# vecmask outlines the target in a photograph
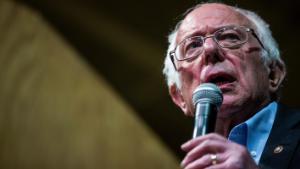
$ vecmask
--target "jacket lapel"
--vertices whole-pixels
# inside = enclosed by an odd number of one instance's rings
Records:
[[[278,108],[274,123],[269,137],[268,139],[261,158],[259,164],[260,167],[264,169],[287,169],[291,161],[299,140],[300,136],[300,112],[286,108],[286,107],[278,103]]]

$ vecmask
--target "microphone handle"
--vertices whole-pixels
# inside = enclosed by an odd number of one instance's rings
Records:
[[[199,136],[202,136],[209,133],[214,132],[217,114],[218,111],[215,105],[208,103],[209,102],[203,103],[199,103],[199,101],[196,105],[195,117],[195,121],[193,134],[193,138],[195,138]]]

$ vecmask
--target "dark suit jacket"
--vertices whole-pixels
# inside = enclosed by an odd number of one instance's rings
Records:
[[[264,149],[259,163],[260,168],[265,169],[300,169],[300,145],[299,143],[300,139],[300,111],[298,110],[290,109],[280,104],[279,104],[277,113],[271,132]]]

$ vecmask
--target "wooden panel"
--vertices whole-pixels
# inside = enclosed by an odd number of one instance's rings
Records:
[[[70,169],[82,168],[91,169],[95,168],[108,169],[152,169],[157,168],[162,169],[179,168],[177,160],[164,146],[146,125],[137,117],[133,111],[110,87],[102,78],[95,74],[70,46],[60,38],[38,14],[15,2],[2,0],[0,4],[0,88],[0,168],[27,169],[41,168]]]

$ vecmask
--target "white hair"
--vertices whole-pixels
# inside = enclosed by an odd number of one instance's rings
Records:
[[[254,25],[256,27],[255,30],[259,39],[262,43],[263,45],[265,50],[262,50],[261,55],[262,59],[263,59],[265,64],[269,63],[271,61],[275,61],[279,63],[284,66],[284,63],[280,57],[280,54],[279,49],[277,43],[273,37],[268,24],[259,16],[255,13],[251,11],[243,9],[236,7],[232,7],[233,9],[241,14],[250,20]],[[174,30],[169,34],[168,39],[169,44],[164,64],[163,73],[165,75],[167,83],[169,87],[174,84],[175,84],[178,89],[182,88],[181,87],[181,84],[179,74],[175,69],[169,55],[170,51],[172,51],[176,46],[176,39],[178,31],[179,28],[183,20],[182,20],[177,23],[177,24]],[[183,16],[187,16],[190,12],[199,7],[203,5],[204,4],[198,4],[187,11]]]

